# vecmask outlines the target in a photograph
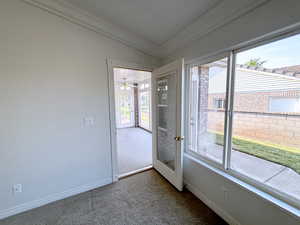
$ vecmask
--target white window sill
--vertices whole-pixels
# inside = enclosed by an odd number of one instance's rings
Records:
[[[271,195],[247,183],[225,172],[220,169],[213,166],[206,162],[195,157],[190,154],[185,152],[184,156],[191,160],[192,160],[200,165],[209,169],[221,176],[227,179],[243,188],[245,190],[254,193],[261,198],[271,203],[290,215],[295,216],[298,220],[300,217],[300,210],[295,207],[290,205],[282,200],[278,199]]]

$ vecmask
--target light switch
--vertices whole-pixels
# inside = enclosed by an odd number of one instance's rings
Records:
[[[84,120],[84,126],[86,127],[90,127],[94,126],[95,122],[95,118],[93,117],[85,117]]]
[[[23,192],[22,191],[22,184],[14,184],[13,187],[13,193],[15,194]]]

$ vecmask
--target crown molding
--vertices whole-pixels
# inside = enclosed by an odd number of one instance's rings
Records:
[[[103,35],[109,38],[120,42],[127,46],[134,48],[148,55],[159,57],[162,55],[160,46],[157,45],[123,28],[111,23],[110,22],[98,17],[91,14],[86,11],[79,8],[73,5],[62,0],[20,0],[26,3],[39,8],[64,19],[81,26],[98,33]]]
[[[164,54],[163,57],[166,58],[171,55],[175,51],[184,47],[189,43],[200,39],[212,32],[224,26],[237,20],[251,11],[257,9],[271,0],[259,0],[253,1],[247,4],[242,3],[237,7],[233,7],[232,3],[223,0],[223,1],[211,10],[197,19],[197,20],[188,26],[172,38],[165,42],[162,46],[164,50]],[[222,18],[218,15],[223,15]],[[228,13],[224,14],[224,11]]]
[[[178,50],[183,48],[189,43],[202,38],[212,32],[228,24],[233,22],[246,14],[270,1],[271,0],[260,0],[252,1],[247,4],[227,1],[223,0],[214,7],[202,15],[194,22],[165,42],[161,46],[125,29],[75,6],[74,5],[63,0],[20,0],[26,3],[39,8],[64,19],[98,33],[103,35],[109,38],[120,42],[127,46],[131,47],[144,53],[161,59],[163,58],[167,58]]]

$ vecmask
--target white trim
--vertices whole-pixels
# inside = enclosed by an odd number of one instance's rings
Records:
[[[244,190],[245,190],[250,193],[254,193],[256,197],[270,203],[280,209],[280,210],[288,215],[298,218],[300,217],[300,211],[299,209],[283,200],[279,199],[275,197],[271,194],[263,190],[262,189],[261,187],[257,187],[253,184],[243,180],[238,176],[237,176],[231,172],[229,173],[223,169],[218,168],[209,162],[204,161],[193,156],[188,153],[184,153],[184,157],[185,157],[206,168],[223,177],[223,178],[228,180],[236,184]]]
[[[239,222],[229,214],[223,209],[220,207],[214,202],[208,199],[202,191],[201,193],[201,190],[190,182],[186,180],[184,182],[186,188],[203,202],[217,214],[227,222],[228,224],[233,225],[241,225],[241,223]]]
[[[112,172],[112,181],[117,183],[118,179],[118,169],[117,148],[116,127],[115,102],[115,100],[114,75],[113,70],[114,64],[112,60],[108,59],[107,58],[108,80],[108,86],[109,106],[109,110],[110,130],[110,138],[111,152]]]
[[[112,183],[112,180],[109,176],[109,178],[101,179],[101,180],[90,183],[76,187],[70,189],[59,193],[52,194],[42,198],[28,202],[24,203],[8,209],[2,210],[0,212],[0,219],[2,219],[33,209],[50,203],[70,197],[78,194],[98,188],[102,186],[107,185]]]
[[[114,67],[126,68],[127,69],[138,70],[152,72],[154,70],[155,66],[156,65],[145,64],[133,62],[116,59],[113,59],[108,57],[107,59],[113,66]]]
[[[81,9],[77,7],[72,4],[62,0],[20,0],[26,3],[46,11],[49,13],[53,14],[71,22],[98,33],[105,36],[109,38],[120,42],[128,46],[136,49],[146,54],[159,57],[161,49],[158,45],[146,40],[143,38],[112,23],[97,16],[95,16],[85,10]]]
[[[213,159],[206,156],[204,156],[195,151],[190,149],[186,149],[184,153],[187,154],[192,157],[196,159],[204,162],[212,166],[213,166],[218,169],[223,170],[224,170],[224,167],[222,162],[217,162],[219,161],[213,160]]]
[[[185,46],[191,41],[199,39],[224,26],[231,23],[245,15],[249,12],[258,8],[271,0],[259,0],[242,5],[224,19],[223,17],[212,23],[210,22],[212,17],[214,17],[224,10],[224,4],[227,5],[226,1],[222,1],[202,15],[194,22],[186,27],[181,31],[162,44],[158,44],[148,40],[128,30],[114,24],[109,21],[98,16],[96,16],[70,3],[63,0],[20,0],[25,3],[41,9],[64,19],[98,33],[112,39],[120,42],[128,46],[136,49],[146,54],[162,58],[172,55],[171,53]]]
[[[107,66],[108,74],[107,72],[108,80],[109,111],[110,127],[110,140],[111,150],[112,172],[112,178],[113,182],[117,182],[119,179],[118,158],[117,148],[116,127],[115,103],[115,93],[114,82],[114,73],[113,68],[125,68],[135,70],[139,70],[152,72],[153,68],[153,66],[152,65],[148,65],[131,62],[129,62],[107,58]]]
[[[244,16],[248,13],[264,5],[271,0],[258,0],[256,1],[252,1],[249,3],[242,5],[229,15],[226,15],[226,18],[221,18],[214,22],[212,22],[212,17],[216,17],[224,12],[224,8],[228,7],[232,7],[227,1],[223,1],[215,7],[208,11],[197,19],[196,21],[190,24],[172,38],[165,42],[162,46],[164,49],[165,54],[164,55],[166,59],[171,56],[173,52],[179,50],[187,45],[187,44],[200,39],[204,37],[212,32],[232,23],[237,20]]]
[[[221,50],[223,51],[219,51],[212,53],[214,54],[203,55],[205,56],[195,58],[187,61],[185,61],[185,65],[188,66],[192,66],[209,64],[224,58],[228,58],[231,50]],[[227,68],[227,65],[226,66]]]
[[[299,202],[296,198],[291,196],[288,194],[274,188],[273,187],[256,180],[247,175],[236,170],[230,169],[228,169],[227,174],[232,176],[239,180],[248,184],[258,189],[263,193],[265,193],[273,197],[271,198],[275,200],[275,204],[278,204],[279,201],[279,207],[285,209],[285,207],[282,207],[280,202],[284,202],[286,205],[291,206],[291,208],[300,208]],[[300,210],[295,214],[298,214],[300,217]],[[267,196],[267,200],[271,201]]]
[[[149,86],[149,87],[142,90],[138,87],[138,105],[139,109],[141,108],[141,95],[144,93],[148,93],[149,97],[149,123],[147,127],[142,125],[142,114],[141,110],[139,110],[138,109],[138,113],[139,127],[144,129],[150,132],[152,132],[152,97],[152,92],[151,94],[152,87],[151,76],[150,78],[145,80],[139,83],[139,86],[142,82],[142,84],[148,84]]]
[[[148,170],[153,168],[153,166],[151,165],[144,167],[136,170],[125,173],[119,175],[119,179],[132,175]]]
[[[227,69],[226,100],[226,108],[225,117],[224,138],[224,157],[223,159],[224,169],[227,170],[230,168],[231,159],[232,147],[232,134],[233,124],[232,120],[233,116],[234,106],[235,74],[236,60],[236,55],[231,51],[229,56],[228,59]]]

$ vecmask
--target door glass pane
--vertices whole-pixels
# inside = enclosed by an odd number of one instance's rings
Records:
[[[223,144],[224,134],[224,129],[226,94],[227,62],[227,58],[205,64],[205,65],[198,64],[191,66],[189,73],[190,78],[189,107],[189,150],[215,161],[222,164],[224,143]]]
[[[300,200],[300,43],[300,34],[251,49],[237,54],[235,72],[234,112],[233,123],[233,132],[231,160],[231,168],[236,171],[252,179],[272,188],[293,198]]]
[[[171,74],[157,79],[157,125],[157,153],[158,151],[157,159],[162,162],[166,165],[173,170],[175,170],[176,148],[176,143],[175,139],[176,133],[176,116],[176,74]]]

